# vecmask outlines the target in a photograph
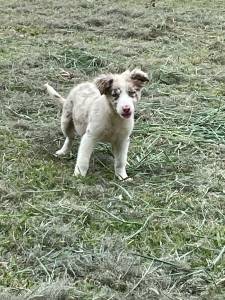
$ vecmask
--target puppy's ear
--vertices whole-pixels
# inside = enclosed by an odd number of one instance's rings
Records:
[[[139,69],[135,69],[131,71],[130,76],[131,79],[133,84],[137,89],[137,90],[141,90],[143,87],[145,83],[149,81],[148,74],[144,72]]]
[[[113,80],[113,78],[111,74],[106,75],[102,74],[104,75],[101,75],[95,79],[95,83],[101,94],[107,94],[109,90],[112,86]]]

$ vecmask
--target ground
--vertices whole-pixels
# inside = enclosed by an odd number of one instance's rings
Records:
[[[177,0],[155,1],[155,8],[149,0],[43,1],[1,0],[0,8],[0,200],[0,299],[104,300],[108,299],[149,300],[225,299],[225,215],[225,28],[224,1],[197,0],[193,1]],[[46,93],[43,86],[47,81],[65,96],[73,85],[101,73],[121,71],[138,66],[149,74],[151,81],[146,87],[141,101],[138,105],[129,154],[128,174],[133,178],[133,182],[120,182],[114,178],[111,148],[107,145],[99,144],[93,156],[88,176],[84,179],[72,177],[79,139],[75,140],[73,153],[63,158],[55,158],[54,153],[64,143],[60,127],[60,108]]]

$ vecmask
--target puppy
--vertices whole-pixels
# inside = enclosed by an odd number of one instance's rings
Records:
[[[114,163],[115,173],[118,178],[122,180],[127,178],[126,168],[127,156],[129,144],[129,138],[134,126],[134,112],[136,102],[140,100],[141,95],[141,91],[145,83],[149,81],[147,74],[137,68],[132,71],[128,70],[120,74],[115,74],[101,75],[92,82],[81,83],[73,88],[66,99],[57,93],[52,87],[47,84],[45,85],[50,95],[55,96],[63,106],[61,120],[61,129],[66,139],[61,149],[56,152],[57,156],[66,155],[71,149],[75,133],[82,137],[79,148],[74,173],[75,176],[81,175],[85,176],[88,170],[90,158],[96,142],[101,141],[111,143],[114,157]]]

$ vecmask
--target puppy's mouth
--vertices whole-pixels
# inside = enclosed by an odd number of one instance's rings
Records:
[[[130,113],[122,113],[121,116],[126,119],[129,119],[131,117],[132,113],[133,112],[128,112]]]

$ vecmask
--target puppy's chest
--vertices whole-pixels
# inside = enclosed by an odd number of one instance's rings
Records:
[[[114,142],[121,138],[125,137],[130,136],[131,133],[133,129],[133,121],[129,120],[131,121],[125,121],[118,124],[113,122],[106,127],[102,134],[102,141],[113,142]]]

